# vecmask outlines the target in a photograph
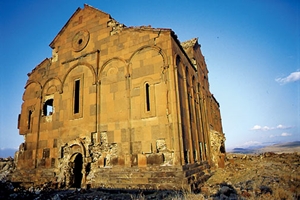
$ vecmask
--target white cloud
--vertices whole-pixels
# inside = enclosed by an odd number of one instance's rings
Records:
[[[285,126],[280,124],[275,128],[280,129],[289,129],[293,127],[289,126]]]
[[[252,129],[251,127],[251,130],[259,130],[266,131],[274,129],[273,127],[263,126],[263,127],[259,125],[255,125]]]
[[[281,136],[286,137],[287,136],[291,136],[292,134],[284,132],[284,133],[281,134]]]
[[[278,129],[280,129],[284,128],[284,126],[280,124],[280,125],[277,126]]]
[[[295,71],[297,72],[293,72],[288,76],[284,78],[280,78],[274,79],[279,83],[284,84],[286,83],[300,81],[300,71]]]
[[[264,126],[256,125],[252,128],[250,129],[253,130],[257,131],[259,130],[264,131],[268,131],[278,129],[288,129],[292,128],[291,126],[287,126],[280,124],[278,126],[274,127]]]
[[[273,127],[264,126],[262,129],[262,130],[266,131],[274,129]]]
[[[250,130],[261,130],[262,127],[258,125],[256,125]]]

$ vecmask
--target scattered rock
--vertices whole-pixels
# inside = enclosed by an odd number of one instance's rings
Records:
[[[9,178],[9,174],[15,170],[15,166],[12,158],[4,159],[0,159],[0,199],[33,199],[37,200],[44,199],[58,200],[71,199],[86,199],[90,200],[111,199],[195,199],[287,199],[300,199],[300,153],[283,154],[279,154],[268,152],[256,155],[228,154],[224,168],[218,168],[213,171],[213,175],[199,188],[200,194],[194,194],[177,191],[162,191],[122,190],[110,189],[112,190],[98,188],[96,189],[79,189],[71,188],[67,190],[57,189],[53,188],[54,183],[50,182],[39,186],[31,187],[26,189],[15,183],[10,182]]]
[[[213,172],[213,176],[202,186],[201,191],[206,198],[214,197],[213,199],[260,199],[300,199],[300,172],[299,168],[300,164],[300,157],[299,153],[292,153],[278,154],[270,152],[254,155],[246,154],[227,154],[227,157],[224,169],[217,169]]]

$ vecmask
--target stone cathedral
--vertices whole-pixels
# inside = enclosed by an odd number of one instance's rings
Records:
[[[85,4],[83,8],[78,8],[49,45],[52,49],[52,57],[45,59],[29,73],[23,96],[23,102],[18,120],[19,134],[24,136],[24,140],[15,156],[17,170],[11,177],[12,181],[26,184],[37,185],[50,182],[61,188],[77,187],[135,189],[182,189],[190,191],[196,190],[209,176],[209,167],[224,167],[225,149],[225,138],[222,128],[219,103],[209,90],[208,70],[197,39],[193,39],[181,43],[172,29],[154,28],[150,26],[128,27],[114,19],[108,14]]]

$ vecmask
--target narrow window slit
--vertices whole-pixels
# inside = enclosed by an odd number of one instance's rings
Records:
[[[31,124],[32,112],[33,111],[29,110],[28,117],[28,122],[27,126],[28,130],[31,128]]]
[[[80,113],[79,112],[80,96],[80,80],[75,80],[74,95],[74,114]]]
[[[147,82],[145,86],[146,92],[146,110],[149,111],[150,111],[150,87],[148,83]]]

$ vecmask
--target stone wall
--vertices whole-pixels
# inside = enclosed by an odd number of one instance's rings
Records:
[[[110,15],[85,4],[83,9],[78,8],[51,43],[53,56],[44,60],[29,73],[23,96],[23,101],[18,126],[20,134],[24,136],[25,140],[16,155],[17,169],[11,179],[16,182],[26,182],[34,184],[50,181],[58,187],[108,187],[159,189],[171,187],[196,190],[208,175],[203,172],[216,162],[220,164],[221,158],[215,159],[214,148],[219,148],[219,143],[223,140],[215,140],[209,130],[214,127],[216,131],[222,132],[218,103],[209,91],[208,72],[197,38],[181,44],[172,29],[157,29],[149,26],[127,27],[113,19]]]

